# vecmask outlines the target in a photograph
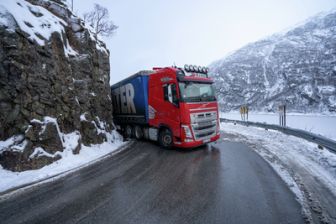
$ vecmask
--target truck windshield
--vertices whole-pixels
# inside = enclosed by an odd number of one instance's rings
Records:
[[[179,82],[179,86],[181,98],[182,101],[187,102],[192,102],[211,101],[216,101],[215,93],[214,89],[212,85],[208,83],[187,82]]]

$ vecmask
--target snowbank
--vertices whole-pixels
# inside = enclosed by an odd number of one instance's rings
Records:
[[[303,213],[309,217],[312,210],[316,209],[317,206],[311,206],[311,203],[322,203],[323,194],[329,194],[324,190],[327,189],[336,197],[336,154],[324,149],[319,149],[317,145],[302,139],[284,134],[276,131],[253,127],[249,127],[227,123],[221,123],[222,136],[225,140],[243,142],[248,144],[269,163],[284,181],[296,196],[303,208]],[[321,192],[315,192],[315,199],[312,199],[309,190],[307,195],[306,189],[316,189]]]
[[[21,172],[14,172],[3,169],[0,165],[0,192],[22,185],[27,184],[48,178],[65,172],[79,167],[87,165],[96,160],[103,157],[108,154],[113,152],[125,144],[119,135],[116,131],[112,131],[108,137],[109,142],[105,142],[99,145],[93,145],[89,147],[82,145],[82,149],[80,150],[79,154],[75,155],[73,153],[71,143],[76,141],[76,136],[73,136],[73,134],[69,134],[65,136],[64,140],[67,147],[64,151],[59,153],[62,157],[61,159],[55,162],[40,169]],[[110,141],[113,139],[113,143]],[[36,150],[40,150],[38,147]]]
[[[41,120],[34,119],[30,122],[42,125],[40,133],[41,134],[46,131],[46,127],[49,123],[53,123],[56,127],[57,131],[56,135],[58,135],[63,149],[65,149],[62,152],[58,151],[53,154],[47,152],[41,147],[36,147],[31,155],[29,155],[29,159],[32,159],[36,157],[45,156],[54,158],[56,156],[60,156],[60,159],[40,169],[21,172],[14,172],[6,170],[0,165],[0,192],[23,185],[45,179],[88,164],[93,161],[98,159],[116,150],[124,145],[122,137],[117,131],[108,132],[105,130],[106,124],[100,121],[99,117],[95,117],[99,120],[99,127],[92,121],[95,125],[98,132],[103,133],[106,137],[106,141],[101,144],[88,146],[81,144],[81,150],[76,155],[75,150],[80,142],[81,134],[77,131],[65,134],[60,131],[56,118],[46,116]],[[0,141],[0,153],[7,148],[10,148],[16,151],[22,151],[25,146],[17,145],[12,146],[18,141],[22,141],[21,144],[25,144],[24,135],[16,135],[4,141]],[[27,130],[31,128],[30,124]]]
[[[326,150],[322,150],[318,148],[318,145],[296,137],[287,135],[276,131],[268,130],[267,132],[264,128],[249,127],[225,123],[221,123],[221,128],[224,132],[229,133],[242,135],[248,138],[248,141],[259,142],[260,145],[269,149],[281,159],[285,161],[295,161],[295,163],[299,163],[306,168],[311,171],[310,173],[323,181],[336,196],[336,154]]]
[[[315,114],[306,114],[289,113],[287,116],[287,126],[294,128],[305,130],[313,133],[318,134],[331,139],[336,140],[336,128],[335,130],[336,122],[336,116],[331,114],[327,115]],[[279,115],[276,113],[260,113],[254,112],[249,114],[249,121],[256,122],[265,122],[269,124],[279,124]],[[221,117],[223,118],[237,120],[241,120],[239,112],[232,112],[230,113],[221,113]]]

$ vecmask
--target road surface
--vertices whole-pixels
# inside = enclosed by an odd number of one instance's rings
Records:
[[[202,223],[256,223],[260,224],[281,223],[304,223],[301,213],[301,208],[294,196],[286,185],[267,163],[260,156],[243,144],[228,142],[220,142],[189,151],[175,150],[165,150],[150,142],[134,142],[131,147],[120,153],[55,181],[43,184],[15,195],[5,200],[0,201],[0,223],[96,223]]]

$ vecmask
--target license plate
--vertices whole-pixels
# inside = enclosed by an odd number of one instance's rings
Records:
[[[203,143],[207,143],[210,142],[210,139],[207,139],[203,140]]]

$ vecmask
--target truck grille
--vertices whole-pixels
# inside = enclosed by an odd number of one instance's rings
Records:
[[[202,113],[194,113],[190,115],[191,117],[191,125],[195,140],[201,140],[208,139],[216,135],[217,125],[217,112],[204,112]]]

